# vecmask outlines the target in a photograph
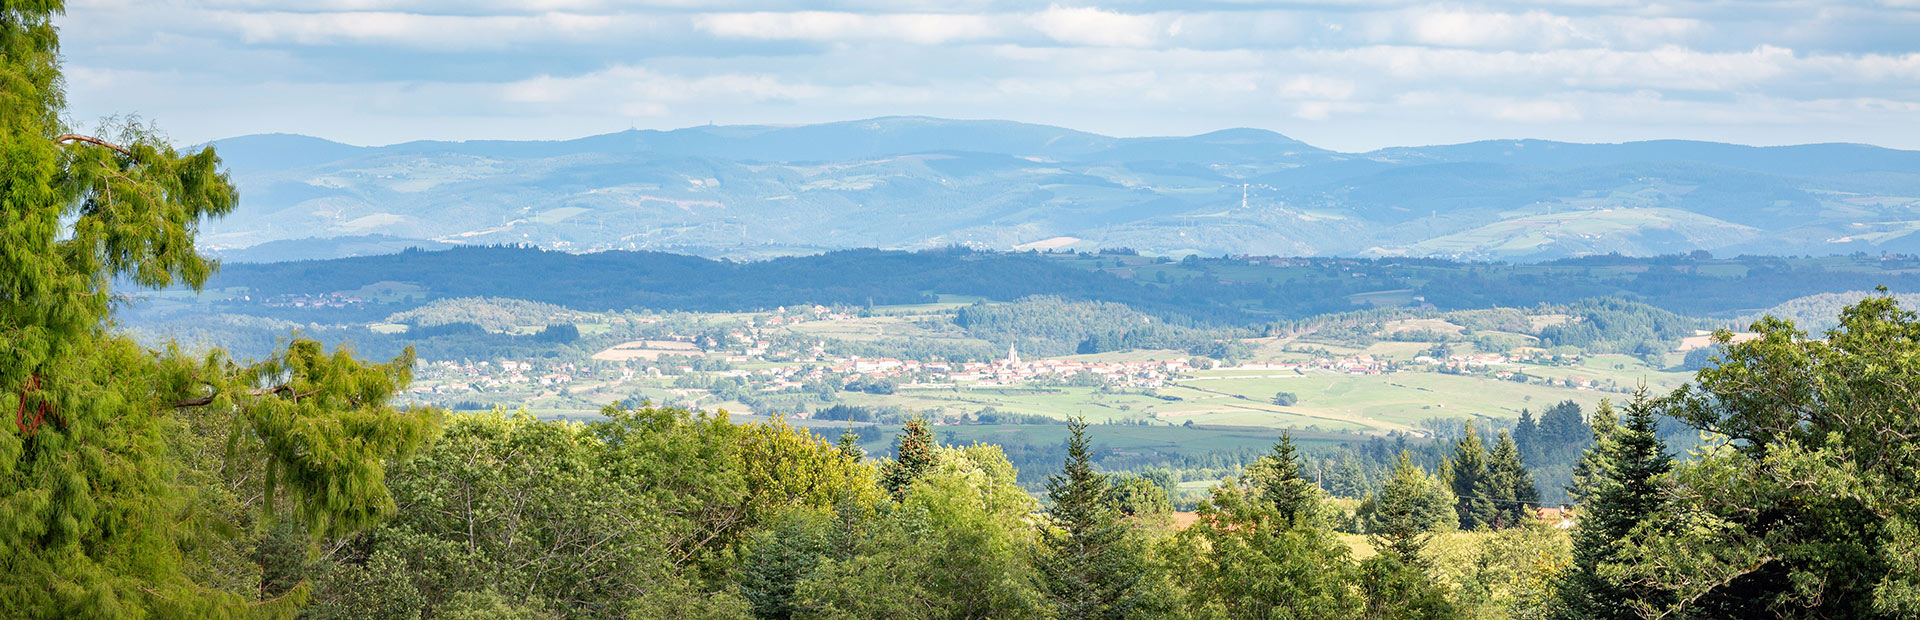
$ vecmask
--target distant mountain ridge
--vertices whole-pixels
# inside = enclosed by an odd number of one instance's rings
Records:
[[[1815,254],[1920,250],[1920,153],[1853,144],[1758,147],[1674,140],[1604,144],[1509,140],[1344,153],[1322,149],[1264,129],[1230,129],[1183,137],[1118,138],[1050,126],[1005,121],[888,117],[800,126],[739,125],[627,131],[562,141],[424,141],[366,148],[288,134],[243,136],[215,142],[242,192],[235,214],[207,226],[206,244],[237,259],[319,258],[390,251],[410,244],[529,244],[572,252],[631,248],[750,259],[860,247],[907,249],[954,245],[999,249],[1124,247],[1160,254],[1401,255],[1478,259],[1538,260],[1597,253],[1658,254],[1704,249],[1722,253]]]

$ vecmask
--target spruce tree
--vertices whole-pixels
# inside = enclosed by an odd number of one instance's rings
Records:
[[[1563,401],[1545,410],[1540,417],[1536,443],[1542,454],[1550,455],[1559,450],[1574,449],[1585,444],[1588,437],[1588,426],[1583,418],[1580,406],[1572,401]]]
[[[1422,554],[1430,537],[1428,533],[1431,517],[1427,503],[1432,496],[1431,481],[1424,471],[1412,462],[1409,453],[1402,451],[1388,481],[1380,493],[1374,507],[1379,526],[1377,532],[1370,536],[1370,542],[1379,553],[1392,555],[1401,565],[1423,567],[1429,564]]]
[[[865,457],[865,451],[859,445],[859,435],[849,426],[838,439],[836,447],[841,454],[851,460],[857,462]]]
[[[1309,525],[1319,510],[1318,493],[1313,483],[1305,479],[1302,474],[1297,450],[1289,432],[1282,432],[1271,453],[1259,462],[1262,468],[1257,481],[1262,499],[1270,504],[1282,521],[1290,527]]]
[[[1456,497],[1456,510],[1461,530],[1473,530],[1492,526],[1495,516],[1495,500],[1497,493],[1490,477],[1489,460],[1485,447],[1470,423],[1464,436],[1457,441],[1451,461],[1451,472],[1450,485]]]
[[[1061,473],[1048,477],[1047,495],[1052,505],[1041,533],[1042,548],[1036,561],[1041,584],[1057,610],[1057,617],[1066,620],[1129,618],[1138,603],[1133,591],[1143,568],[1129,538],[1129,532],[1109,500],[1108,480],[1092,469],[1084,419],[1069,421],[1068,453]]]
[[[1495,449],[1491,454],[1490,475],[1497,498],[1495,528],[1515,527],[1531,517],[1532,510],[1538,503],[1538,492],[1531,474],[1525,466],[1521,456],[1521,451],[1512,435],[1504,431],[1499,434]]]
[[[1627,620],[1640,617],[1630,602],[1637,602],[1659,608],[1664,604],[1664,593],[1647,585],[1625,581],[1607,574],[1603,567],[1621,560],[1629,533],[1656,512],[1664,501],[1658,479],[1673,469],[1673,460],[1655,434],[1654,406],[1641,391],[1627,405],[1625,419],[1589,451],[1589,476],[1574,535],[1573,563],[1562,576],[1556,608],[1557,617],[1566,619]]]
[[[1537,422],[1530,410],[1523,409],[1520,417],[1512,433],[1514,440],[1524,461],[1537,463],[1540,455],[1536,445],[1538,440],[1539,427]]]
[[[1598,405],[1592,418],[1590,431],[1592,444],[1596,448],[1586,450],[1575,464],[1570,483],[1565,489],[1576,503],[1585,503],[1595,490],[1600,478],[1605,474],[1602,468],[1604,455],[1597,447],[1605,443],[1608,437],[1618,426],[1618,421],[1610,400],[1604,398]]]
[[[915,416],[906,423],[896,442],[896,457],[884,466],[881,477],[881,486],[897,501],[903,498],[913,482],[926,474],[933,467],[935,442],[924,416]]]

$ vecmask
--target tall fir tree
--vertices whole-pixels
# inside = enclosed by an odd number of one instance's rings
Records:
[[[1520,449],[1512,435],[1502,430],[1490,458],[1490,477],[1493,489],[1498,493],[1498,501],[1495,507],[1494,528],[1514,527],[1532,517],[1532,510],[1539,502],[1539,495],[1532,476],[1525,466]]]
[[[903,498],[913,482],[926,474],[934,465],[936,442],[924,417],[916,416],[907,422],[896,442],[896,457],[884,466],[881,475],[881,486],[897,501]]]
[[[1542,454],[1550,454],[1556,450],[1577,449],[1584,446],[1589,436],[1588,425],[1583,418],[1581,407],[1573,401],[1563,401],[1552,406],[1543,411],[1539,420],[1539,428],[1536,438],[1537,447]]]
[[[1084,419],[1070,419],[1068,451],[1062,472],[1048,478],[1046,494],[1052,505],[1047,516],[1047,526],[1040,530],[1041,548],[1035,561],[1042,587],[1052,601],[1058,618],[1067,620],[1118,619],[1133,617],[1139,601],[1134,590],[1142,578],[1140,556],[1130,538],[1130,531],[1110,501],[1107,478],[1092,469]]]
[[[1514,441],[1519,450],[1523,460],[1527,462],[1536,462],[1539,457],[1536,446],[1539,430],[1538,423],[1530,410],[1523,409],[1521,414],[1512,433]]]
[[[1603,467],[1604,453],[1597,449],[1589,449],[1583,453],[1575,464],[1569,485],[1565,489],[1571,499],[1578,503],[1585,503],[1588,497],[1593,494],[1600,478],[1605,475]],[[1596,448],[1604,443],[1610,435],[1618,426],[1618,419],[1610,399],[1602,399],[1596,408],[1591,421],[1591,442]]]
[[[1573,537],[1573,564],[1563,574],[1557,592],[1556,617],[1561,619],[1626,620],[1640,618],[1635,602],[1657,610],[1665,605],[1666,593],[1654,587],[1609,574],[1606,565],[1619,562],[1625,553],[1627,535],[1656,513],[1665,499],[1658,480],[1674,468],[1673,460],[1655,434],[1654,405],[1642,390],[1626,405],[1626,417],[1589,452],[1587,484]]]
[[[849,426],[842,434],[836,443],[836,448],[842,455],[855,462],[862,460],[865,456],[865,450],[859,446],[859,435]]]
[[[1461,530],[1473,530],[1491,527],[1495,518],[1497,496],[1499,492],[1495,487],[1489,466],[1489,455],[1473,426],[1469,424],[1463,437],[1457,441],[1451,460],[1450,485],[1456,497],[1456,510]]]
[[[1320,509],[1317,486],[1304,478],[1300,464],[1300,456],[1289,432],[1282,432],[1271,453],[1259,462],[1262,468],[1257,481],[1261,498],[1272,506],[1279,517],[1289,527],[1311,526]]]
[[[1391,555],[1402,565],[1424,568],[1430,564],[1423,554],[1430,537],[1431,518],[1427,504],[1432,495],[1432,481],[1423,470],[1413,463],[1409,454],[1403,450],[1374,506],[1379,524],[1378,531],[1370,536],[1370,542],[1379,553]]]

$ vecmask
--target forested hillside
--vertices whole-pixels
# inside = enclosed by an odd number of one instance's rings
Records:
[[[552,142],[418,142],[360,148],[302,136],[255,135],[216,142],[246,161],[234,172],[244,200],[234,217],[210,227],[210,243],[260,261],[372,253],[395,243],[367,239],[374,233],[425,243],[530,243],[559,251],[651,250],[748,259],[865,247],[921,249],[959,243],[986,249],[1131,247],[1154,253],[1444,257],[1533,261],[1612,252],[1641,256],[1711,250],[1728,255],[1913,252],[1919,153],[1848,144],[1759,147],[1680,141],[1586,144],[1528,140],[1388,148],[1362,154],[1321,149],[1270,131],[1241,128],[1180,137],[1117,138],[1043,125],[917,117],[887,117],[799,126],[700,126],[668,131],[630,131]]]

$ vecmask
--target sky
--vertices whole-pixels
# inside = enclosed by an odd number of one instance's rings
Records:
[[[638,0],[69,0],[61,30],[71,119],[83,126],[109,115],[138,114],[184,145],[254,133],[299,133],[365,146],[423,139],[564,139],[631,129],[668,129],[707,124],[798,124],[901,115],[1036,122],[1117,136],[1187,135],[1231,127],[1263,128],[1341,151],[1512,138],[1608,142],[1678,137],[1760,145],[1849,141],[1920,150],[1920,0],[1805,1],[1635,0],[1433,3],[1386,0],[1019,2],[991,0],[850,0],[839,2]]]

